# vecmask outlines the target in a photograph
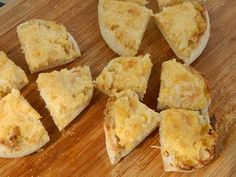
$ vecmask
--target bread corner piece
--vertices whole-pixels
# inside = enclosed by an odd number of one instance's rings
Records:
[[[130,90],[126,90],[116,94],[115,98],[109,98],[104,114],[105,114],[104,126],[106,141],[106,147],[108,155],[112,164],[118,163],[121,159],[123,157],[130,153],[136,146],[140,143],[154,130],[159,126],[160,119],[159,114],[149,108],[138,100],[138,95]]]
[[[137,3],[129,2],[124,1],[100,0],[98,7],[98,17],[101,34],[103,38],[107,44],[113,51],[121,56],[134,56],[138,53],[144,33],[148,24],[151,14],[152,16],[152,11],[143,6],[138,5]]]
[[[21,90],[19,89],[23,88],[26,85],[28,84],[28,79],[24,71],[12,61],[11,61],[3,51],[0,51],[0,99],[9,93],[10,93],[13,88]]]
[[[26,22],[17,26],[18,37],[20,41],[25,57],[27,63],[31,72],[32,73],[40,71],[61,65],[68,63],[76,59],[81,55],[79,47],[77,43],[70,33],[66,29],[62,24],[57,24],[54,22],[43,20],[35,19]]]
[[[149,78],[151,73],[152,64],[149,53],[144,56],[130,57],[119,57],[114,59],[110,61],[106,67],[103,70],[96,80],[96,85],[99,89],[110,97],[114,95],[114,94],[123,90],[130,89],[136,92],[141,100],[142,100],[146,92],[147,87]]]
[[[14,158],[21,157],[28,155],[38,150],[42,147],[49,141],[49,137],[46,131],[40,121],[40,116],[30,105],[20,94],[18,90],[12,89],[11,93],[10,93],[2,99],[0,101],[0,125],[1,123],[0,130],[0,157],[10,158]]]
[[[199,110],[206,115],[208,114],[208,108],[211,102],[211,96],[209,87],[205,78],[193,68],[185,64],[179,63],[174,59],[162,63],[161,78],[160,85],[160,89],[158,101],[158,105],[157,109],[162,110],[168,108],[177,108],[195,110]]]
[[[89,104],[93,94],[93,84],[91,75],[90,70],[88,66],[82,67],[77,67],[70,70],[64,69],[60,71],[54,71],[50,73],[41,73],[36,81],[40,92],[41,97],[42,97],[46,104],[46,106],[50,113],[55,123],[60,131],[64,128],[86,108]]]
[[[203,117],[198,111],[192,111],[181,109],[168,109],[160,113],[161,117],[160,130],[160,135],[161,153],[164,164],[165,171],[169,171],[190,172],[195,170],[204,166],[208,163],[214,158],[215,154],[215,150],[217,138],[217,134],[215,130],[211,126],[208,120]]]
[[[166,39],[168,43],[177,56],[179,58],[183,60],[186,64],[190,64],[198,58],[205,48],[207,44],[210,34],[210,22],[207,10],[204,7],[201,3],[188,1],[172,6],[168,7],[164,7],[160,13],[155,16],[156,23],[163,35]]]

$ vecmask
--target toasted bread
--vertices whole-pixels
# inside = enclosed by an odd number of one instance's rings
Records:
[[[81,55],[79,47],[77,43],[70,33],[66,29],[62,24],[57,24],[54,22],[42,20],[34,19],[36,20],[31,20],[17,26],[18,37],[20,41],[25,57],[27,63],[31,72],[32,73],[40,71],[61,65],[68,63],[76,59]]]
[[[138,97],[136,93],[130,90],[126,90],[116,94],[116,98],[110,98],[106,106],[105,113],[104,127],[106,140],[106,147],[108,155],[112,164],[118,163],[121,159],[123,157],[127,155],[155,129],[158,127],[160,119],[159,114],[149,108],[138,100]]]
[[[207,117],[208,108],[211,102],[210,90],[206,80],[205,80],[203,76],[194,69],[184,64],[179,63],[175,60],[170,60],[162,63],[160,89],[158,101],[158,105],[157,109],[162,110],[168,108],[177,108],[193,110],[199,110],[206,113],[203,115]]]
[[[123,90],[130,89],[136,92],[141,100],[146,92],[149,77],[151,73],[152,63],[148,53],[144,56],[132,57],[119,57],[114,59],[110,61],[106,67],[103,70],[96,80],[96,84],[99,89],[106,94],[111,97],[115,93]]]
[[[99,25],[102,37],[110,48],[116,53],[122,56],[134,56],[138,53],[144,33],[148,24],[151,14],[152,16],[152,11],[146,8],[135,3],[122,1],[118,1],[100,0],[98,7],[98,15]]]
[[[215,149],[216,145],[217,135],[216,131],[212,128],[208,120],[203,117],[198,111],[193,111],[181,109],[168,109],[160,113],[161,117],[160,130],[159,129],[160,135],[161,152],[165,171],[169,171],[190,172],[195,170],[204,166],[212,160],[215,155]]]
[[[196,6],[196,3],[192,3],[191,1],[187,1],[170,7],[164,7],[162,11],[159,14],[155,15],[156,23],[165,38],[170,46],[177,56],[179,58],[183,60],[186,64],[190,64],[198,58],[205,48],[207,44],[210,34],[210,22],[207,10],[205,9],[203,5],[199,3]]]
[[[87,66],[85,67],[79,67],[71,69],[72,70],[63,69],[60,71],[54,71],[50,73],[41,73],[36,81],[40,92],[41,97],[45,100],[46,106],[50,113],[55,123],[60,131],[64,128],[75,118],[82,112],[84,108],[88,106],[92,97],[93,93],[93,86],[92,79],[89,67]]]
[[[9,93],[10,93],[13,88],[21,90],[19,89],[23,88],[29,82],[27,77],[24,71],[7,57],[7,55],[2,51],[0,51],[0,99]]]
[[[10,93],[2,99],[0,101],[0,125],[1,123],[0,130],[0,157],[10,158],[14,158],[21,157],[28,155],[38,150],[43,146],[49,141],[49,137],[46,131],[40,121],[40,116],[20,94],[18,90],[12,89],[11,93]]]

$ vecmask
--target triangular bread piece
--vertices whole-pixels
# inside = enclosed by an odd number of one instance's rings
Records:
[[[130,2],[120,1],[100,0],[98,7],[98,15],[99,25],[102,37],[110,48],[116,53],[122,56],[134,56],[138,53],[144,33],[148,24],[151,14],[152,16],[152,11],[146,8],[135,3]]]
[[[169,171],[190,172],[195,170],[204,166],[212,160],[215,155],[216,144],[217,140],[217,133],[212,127],[209,121],[205,118],[197,111],[193,111],[181,109],[168,109],[160,113],[161,117],[160,130],[159,129],[160,135],[161,153],[164,165],[165,171]]]
[[[162,63],[161,78],[160,85],[160,89],[158,101],[158,110],[162,110],[168,108],[177,108],[193,110],[199,110],[203,112],[207,115],[208,113],[208,108],[211,102],[210,91],[207,82],[202,75],[195,70],[195,69],[184,64],[179,63],[174,59]]]
[[[170,46],[177,56],[179,58],[183,60],[186,64],[190,64],[198,58],[205,48],[207,44],[210,34],[210,23],[208,13],[202,4],[198,3],[196,4],[189,1],[169,7],[164,7],[162,11],[159,14],[155,15],[156,23],[165,38]]]
[[[158,127],[160,119],[159,114],[149,108],[138,100],[138,97],[136,93],[128,90],[116,94],[116,98],[110,98],[106,106],[105,113],[104,128],[105,132],[107,153],[108,153],[111,163],[114,164],[118,163],[121,159],[123,157],[130,153],[136,146],[140,143],[154,130]]]
[[[14,158],[21,157],[28,155],[38,150],[42,147],[49,141],[49,137],[46,131],[40,121],[40,116],[30,105],[20,94],[18,90],[12,89],[11,93],[10,93],[2,99],[0,101],[0,157],[10,158]]]
[[[110,97],[114,95],[114,93],[118,92],[123,90],[130,89],[136,92],[141,100],[143,98],[147,88],[149,77],[151,73],[152,64],[149,53],[144,56],[130,57],[119,57],[114,59],[110,61],[106,67],[102,70],[101,74],[97,77],[96,82],[96,84],[99,89]]]
[[[64,128],[83,111],[85,107],[89,104],[93,94],[93,84],[91,75],[89,67],[85,66],[86,67],[77,67],[70,70],[64,69],[60,71],[54,71],[50,73],[41,73],[37,79],[37,83],[40,93],[46,104],[46,106],[50,113],[55,123],[60,131]]]
[[[19,89],[23,88],[28,82],[28,79],[24,71],[7,57],[7,55],[2,51],[0,51],[0,99],[9,93],[10,93],[13,88],[21,90]]]
[[[70,33],[66,29],[62,24],[58,24],[54,22],[43,20],[35,19],[26,22],[17,26],[17,31],[18,35],[25,57],[27,63],[31,72],[32,73],[40,71],[68,63],[76,59],[81,55],[79,47],[77,43]]]

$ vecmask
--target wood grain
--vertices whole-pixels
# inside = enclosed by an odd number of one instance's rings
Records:
[[[0,158],[0,176],[20,177],[41,176],[56,177],[60,176],[67,177],[78,176],[101,177],[105,176],[116,177],[141,177],[162,176],[179,177],[200,176],[225,177],[236,176],[236,135],[236,131],[233,132],[218,157],[209,165],[193,173],[184,174],[182,173],[164,173],[163,166],[159,150],[149,146],[153,145],[157,145],[159,141],[158,129],[155,131],[129,155],[118,164],[113,167],[110,163],[106,153],[103,127],[103,110],[108,98],[96,89],[94,96],[90,105],[61,133],[56,128],[48,112],[44,107],[44,103],[40,97],[35,82],[38,74],[31,75],[25,62],[16,33],[16,26],[21,23],[29,19],[36,18],[51,20],[64,24],[73,35],[78,42],[82,52],[82,56],[74,62],[54,69],[69,68],[79,65],[90,65],[94,79],[98,75],[109,60],[117,56],[110,50],[102,39],[99,31],[97,19],[97,0],[42,0],[38,1],[32,0],[18,0],[9,3],[0,9],[0,50],[4,50],[14,62],[25,70],[31,83],[22,90],[22,93],[30,103],[42,116],[42,121],[50,135],[51,139],[50,143],[41,151],[26,157],[17,159],[6,159]],[[232,0],[208,0],[207,7],[210,15],[211,23],[211,37],[206,49],[196,62],[191,65],[204,74],[209,81],[212,90],[213,102],[210,110],[215,113],[216,117],[222,117],[236,107],[236,22],[235,18],[236,14],[236,1]],[[155,109],[159,88],[159,82],[161,62],[169,59],[175,56],[156,27],[152,18],[145,34],[140,53],[150,53],[154,64],[147,92],[144,101],[149,107]],[[152,2],[147,6],[157,12],[157,4],[155,0],[149,0]]]

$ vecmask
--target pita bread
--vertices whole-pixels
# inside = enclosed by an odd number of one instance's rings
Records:
[[[99,89],[110,97],[114,95],[114,93],[118,92],[123,90],[130,89],[136,92],[141,100],[143,98],[147,88],[149,77],[151,73],[152,64],[149,53],[148,54],[144,56],[132,57],[119,57],[114,59],[110,61],[106,67],[103,70],[96,80],[96,84]]]
[[[60,71],[54,71],[50,73],[41,73],[36,81],[40,92],[41,97],[45,100],[46,106],[50,113],[55,123],[60,131],[64,128],[84,110],[89,104],[93,94],[93,84],[91,75],[89,67],[85,66],[86,67],[77,67],[70,70],[64,69]]]
[[[28,155],[38,150],[42,147],[49,141],[49,137],[46,131],[40,121],[40,116],[20,94],[18,90],[13,89],[10,94],[9,94],[0,100],[0,125],[1,123],[0,130],[0,157],[10,158],[14,158],[21,157]]]
[[[170,7],[164,7],[162,11],[159,14],[155,15],[157,25],[170,46],[177,56],[179,58],[183,60],[186,64],[190,64],[196,60],[204,50],[207,44],[210,34],[210,24],[209,17],[207,11],[199,2],[198,5],[189,1],[182,4],[175,5]]]
[[[23,88],[24,86],[28,84],[28,79],[24,71],[7,57],[7,55],[2,51],[0,51],[0,99],[6,95],[11,92],[12,88],[19,89]]]
[[[106,106],[105,115],[104,126],[106,141],[106,146],[108,155],[112,164],[118,163],[121,159],[123,157],[130,153],[136,146],[140,143],[154,130],[158,127],[160,119],[159,114],[149,108],[138,100],[138,97],[136,93],[129,90],[126,90],[116,94],[116,98],[110,98]]]
[[[18,36],[21,43],[22,48],[25,55],[26,61],[28,65],[31,72],[32,73],[40,71],[61,65],[68,63],[76,59],[81,55],[79,47],[75,40],[62,24],[57,24],[54,22],[42,20],[34,19],[36,20],[31,20],[19,25],[17,29]]]
[[[116,53],[122,56],[134,56],[138,53],[144,33],[148,24],[150,16],[152,15],[152,11],[144,7],[137,4],[131,2],[119,1],[114,1],[100,0],[98,7],[98,15],[99,25],[102,37],[110,48]]]
[[[193,110],[201,110],[204,114],[206,118],[208,114],[208,108],[211,102],[211,97],[209,88],[207,82],[200,73],[199,73],[194,69],[184,64],[179,63],[175,60],[170,60],[162,63],[160,90],[158,101],[158,110],[162,110],[168,108],[179,108]]]
[[[213,129],[210,124],[208,120],[203,117],[200,113],[196,111],[192,111],[181,109],[168,109],[160,113],[161,117],[160,130],[159,129],[160,135],[161,152],[165,171],[169,171],[190,172],[195,170],[204,166],[212,160],[215,155],[216,142],[217,138],[217,133]]]

